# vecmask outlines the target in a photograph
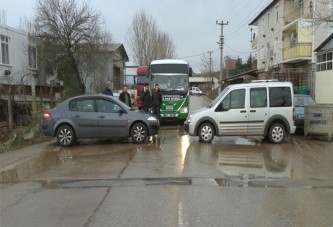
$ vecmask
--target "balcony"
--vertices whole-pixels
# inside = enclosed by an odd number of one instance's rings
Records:
[[[307,60],[311,60],[312,54],[312,45],[311,43],[308,43],[304,44],[297,44],[294,46],[289,48],[285,48],[283,51],[283,61],[293,63],[302,61]]]

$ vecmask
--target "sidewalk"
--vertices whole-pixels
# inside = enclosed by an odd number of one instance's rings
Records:
[[[55,149],[59,149],[55,144],[54,146],[55,142],[53,139],[52,141],[44,142],[14,150],[13,150],[3,153],[0,154],[0,172],[12,169],[16,167],[16,166],[25,162],[27,162],[39,156],[43,153],[54,150]]]

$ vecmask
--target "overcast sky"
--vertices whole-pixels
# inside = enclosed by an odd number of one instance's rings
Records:
[[[229,21],[228,25],[224,27],[225,43],[224,56],[228,55],[235,58],[239,56],[245,59],[249,56],[251,49],[250,39],[251,35],[248,23],[272,0],[163,0],[90,0],[90,6],[101,12],[107,30],[111,32],[116,42],[123,43],[131,60],[131,51],[126,42],[126,37],[134,14],[139,11],[143,10],[152,15],[161,30],[171,35],[176,46],[176,51],[177,57],[189,61],[196,73],[202,69],[201,55],[213,49],[214,70],[219,69],[219,58],[220,54],[217,43],[220,33],[220,26],[216,25],[216,20],[225,22]],[[7,25],[13,27],[18,28],[20,23],[20,18],[33,18],[34,14],[34,10],[35,0],[0,0],[0,9],[5,9]]]

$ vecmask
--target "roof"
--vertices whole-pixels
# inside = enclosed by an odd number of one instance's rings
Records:
[[[236,79],[242,76],[248,75],[253,77],[257,77],[258,71],[259,70],[256,69],[248,71],[232,76],[231,76],[222,80],[223,81],[227,81]]]
[[[249,25],[253,25],[266,11],[271,8],[271,6],[278,2],[278,0],[272,0],[272,2],[267,5],[253,20],[249,23]]]
[[[103,49],[107,51],[113,52],[120,51],[121,55],[123,56],[125,61],[129,61],[129,58],[125,49],[123,45],[124,44],[118,43],[112,43],[112,44],[104,46]]]
[[[177,59],[164,59],[162,60],[155,60],[151,62],[151,65],[156,64],[187,64],[189,63],[183,60]]]
[[[329,41],[333,39],[333,33],[325,39],[314,51],[315,52],[319,52]]]
[[[255,82],[250,82],[239,84],[233,84],[228,86],[228,87],[233,88],[253,87],[261,86],[264,85],[270,87],[286,86],[293,87],[292,83],[287,81],[272,81],[266,80],[268,81],[262,81],[258,82],[254,81]]]

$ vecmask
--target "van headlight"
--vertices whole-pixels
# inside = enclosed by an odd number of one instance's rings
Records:
[[[184,108],[180,108],[180,113],[188,113],[189,110],[188,107],[182,107]]]
[[[151,121],[157,121],[157,118],[153,116],[151,116],[146,120]]]

